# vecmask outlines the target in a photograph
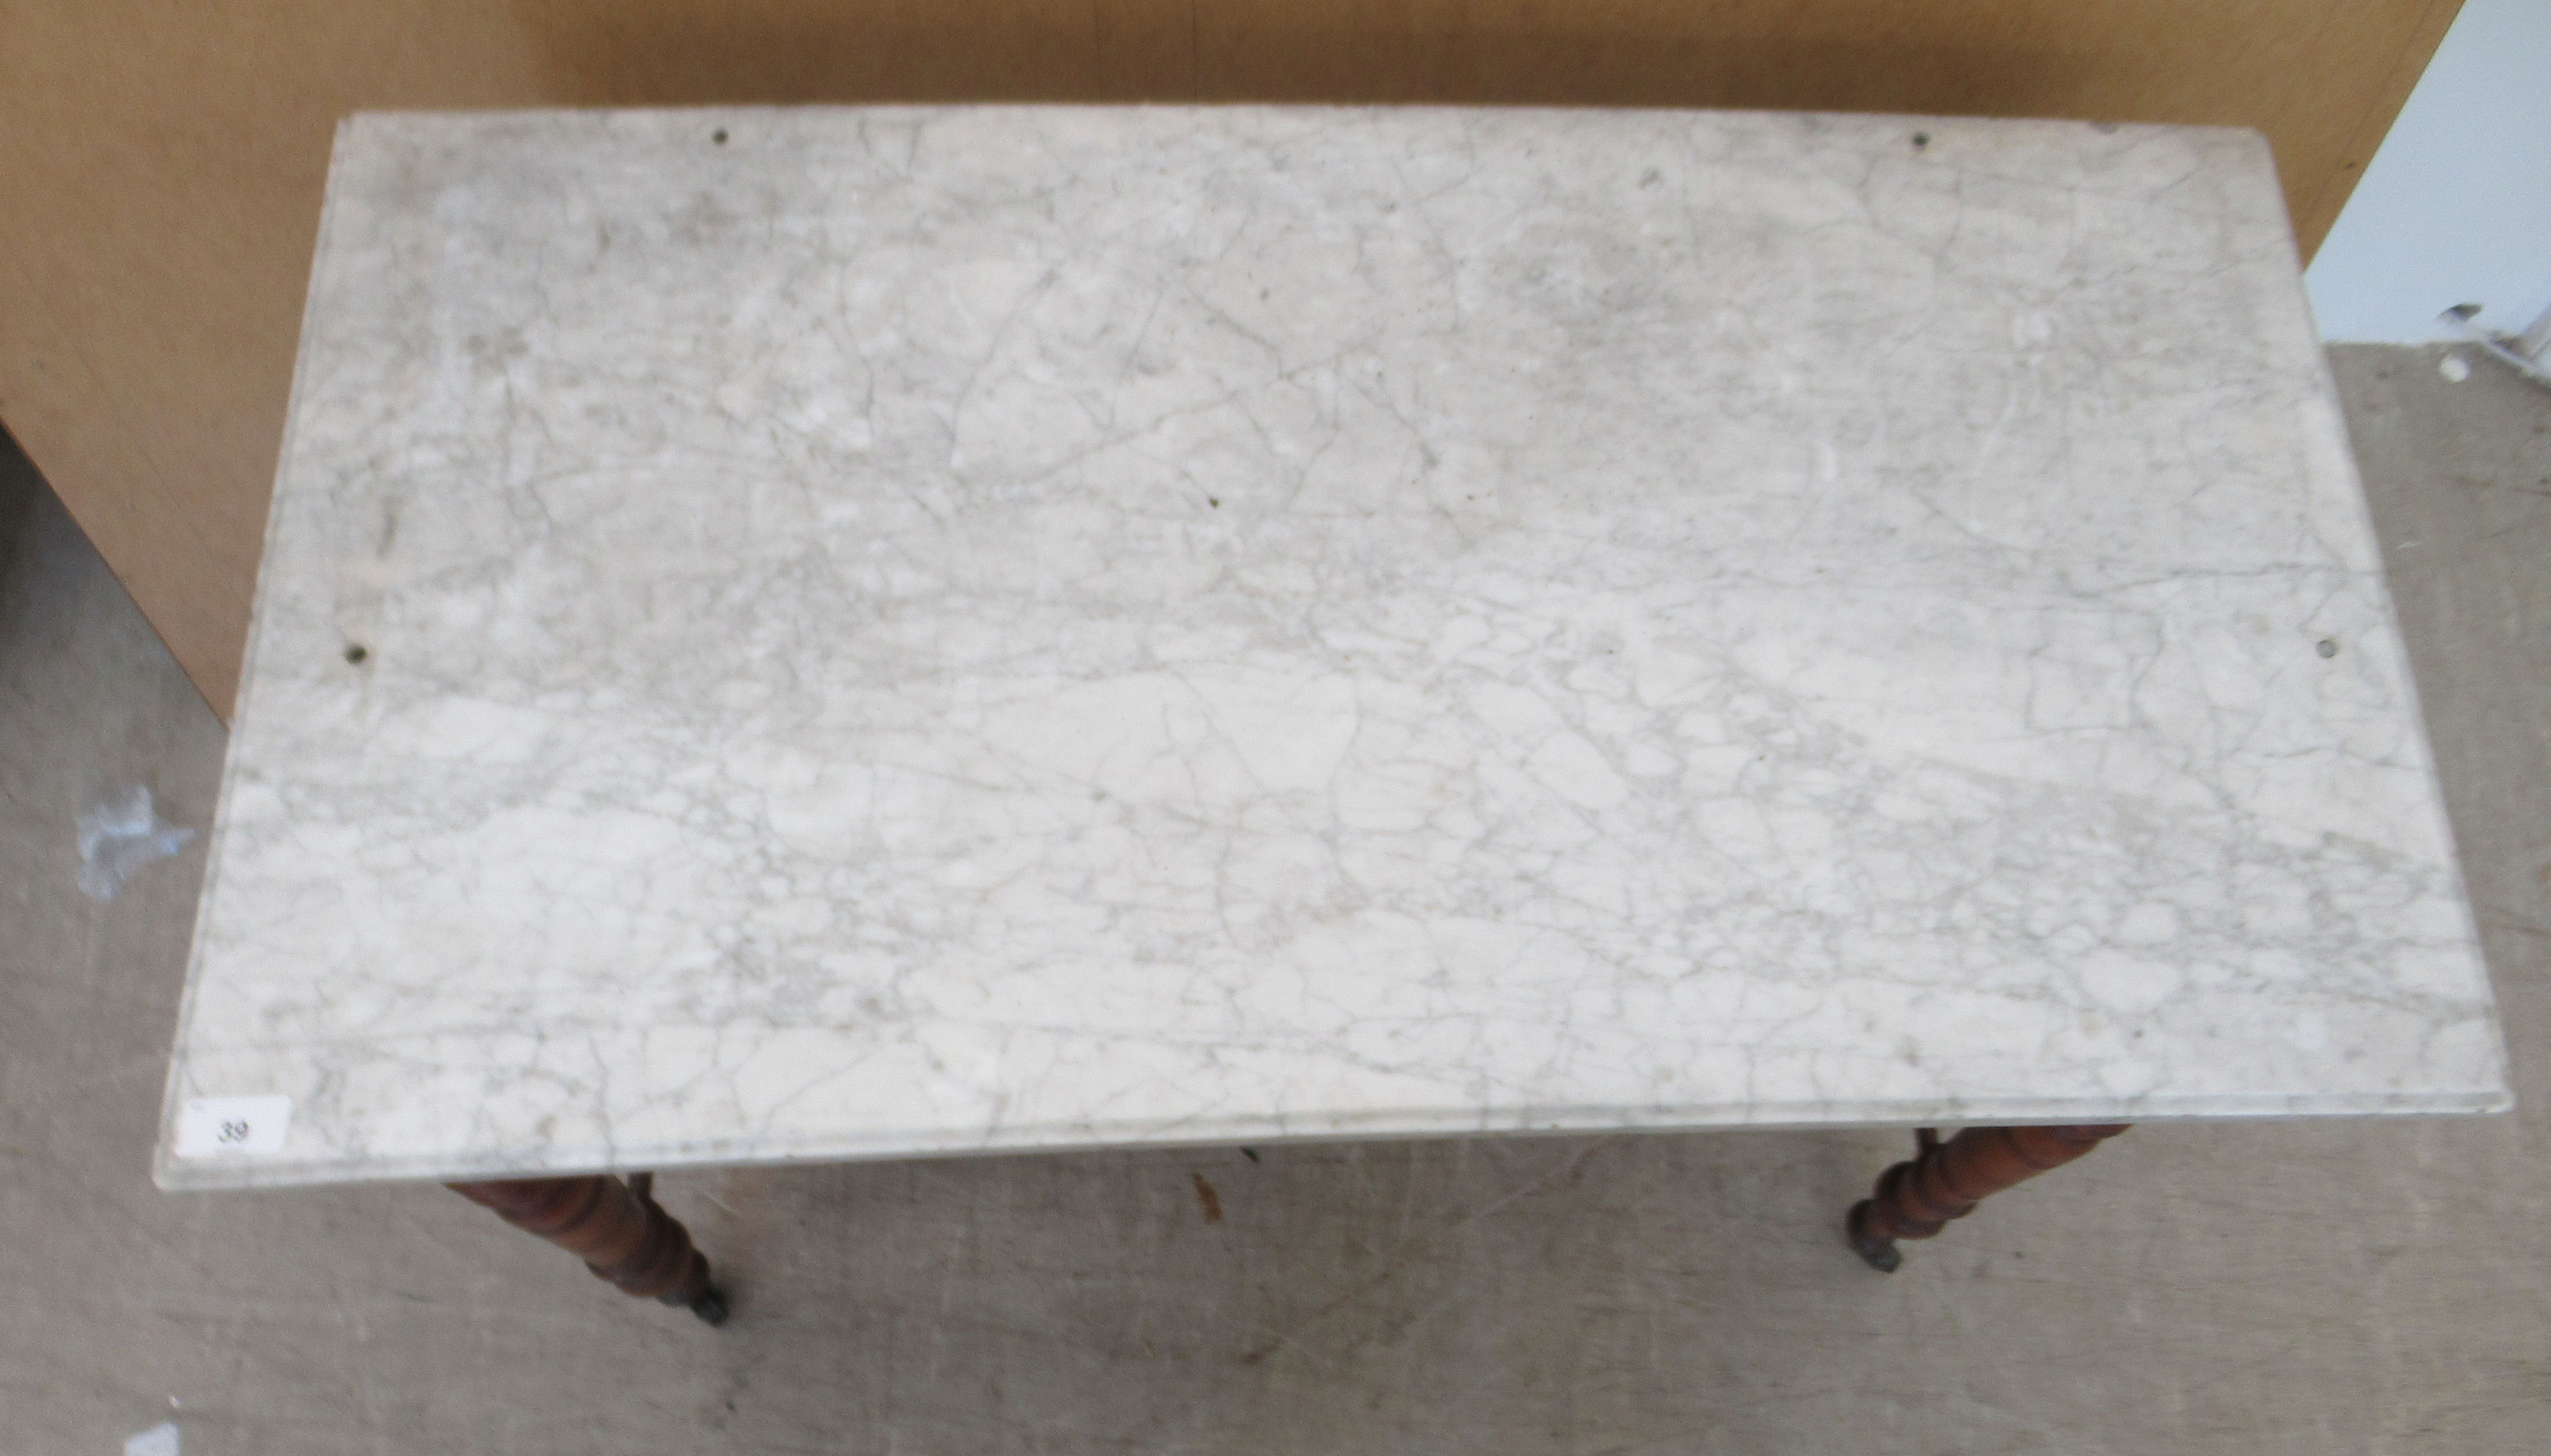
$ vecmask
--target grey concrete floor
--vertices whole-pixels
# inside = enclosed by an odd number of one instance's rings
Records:
[[[974,1452],[2519,1452],[2551,1443],[2551,398],[2484,363],[2460,385],[2439,377],[2436,352],[2350,349],[2336,357],[2504,1013],[2523,1110],[2504,1118],[2149,1126],[1990,1205],[1881,1278],[1841,1248],[1836,1220],[1903,1141],[1863,1133],[1632,1135],[986,1159],[668,1176],[661,1192],[717,1261],[738,1304],[724,1331],[610,1293],[568,1260],[431,1186],[163,1196],[146,1173],[202,862],[200,841],[100,903],[76,885],[78,813],[144,783],[178,824],[209,822],[224,735],[59,507],[24,468],[0,464],[0,1453],[115,1453],[132,1433],[174,1419],[188,1456],[314,1453]]]

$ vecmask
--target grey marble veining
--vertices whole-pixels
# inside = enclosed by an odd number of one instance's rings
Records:
[[[2506,1105],[2500,1041],[2377,560],[2263,143],[2230,130],[1707,113],[976,108],[360,117],[341,132],[157,1168],[167,1186],[309,1182],[1143,1142],[1537,1129],[2483,1110]],[[283,1096],[293,1113],[272,1151],[174,1155],[192,1099]]]

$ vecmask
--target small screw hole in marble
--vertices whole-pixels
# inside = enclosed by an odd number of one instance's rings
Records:
[[[725,145],[729,139],[729,133],[724,129],[716,129],[712,135],[712,140],[715,145]]]
[[[364,662],[368,656],[367,648],[359,644],[351,644],[344,651],[344,658],[348,664],[358,665]]]
[[[2335,657],[2340,649],[2335,639],[2325,639],[2319,641],[2316,646],[2316,652],[2322,659],[2330,659]]]

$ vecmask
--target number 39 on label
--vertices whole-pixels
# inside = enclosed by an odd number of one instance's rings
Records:
[[[283,1148],[291,1114],[291,1098],[281,1095],[187,1098],[180,1107],[173,1150],[176,1157],[191,1159],[236,1154],[273,1153]]]

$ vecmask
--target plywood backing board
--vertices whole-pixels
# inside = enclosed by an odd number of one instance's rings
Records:
[[[226,713],[235,689],[333,128],[354,110],[931,100],[1222,100],[1753,107],[2069,117],[2255,126],[2273,142],[2301,246],[2316,246],[2458,8],[2458,0],[2120,0],[2091,6],[2052,0],[909,0],[825,4],[791,0],[278,0],[220,8],[162,0],[0,0],[0,417],[34,458],[214,706]]]

